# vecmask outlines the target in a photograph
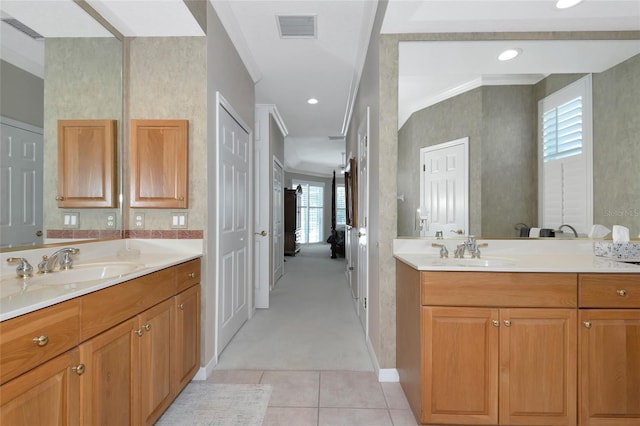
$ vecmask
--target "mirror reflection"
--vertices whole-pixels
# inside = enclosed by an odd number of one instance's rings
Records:
[[[592,224],[601,224],[610,228],[616,224],[630,227],[632,237],[640,233],[640,200],[630,194],[640,194],[637,165],[640,161],[640,142],[636,124],[640,110],[640,40],[573,41],[401,42],[399,49],[398,218],[398,236],[434,235],[437,231],[454,238],[460,232],[485,238],[519,238],[522,227],[550,229],[558,237],[575,237],[569,225],[581,236],[586,237]],[[585,133],[591,132],[591,179],[573,179],[588,182],[585,194],[590,207],[573,213],[567,209],[551,219],[543,206],[553,205],[550,200],[544,201],[545,161],[539,159],[539,102],[591,74],[592,127],[585,125]],[[445,184],[434,182],[433,174],[445,176],[464,163],[457,157],[445,153],[443,162],[434,159],[442,144],[455,142],[468,137],[467,192],[460,196],[461,191],[454,178],[443,178]],[[498,61],[497,56],[508,48],[515,48],[521,54],[511,61]],[[569,198],[581,196],[581,190],[565,184],[561,197]],[[586,209],[591,223],[579,224],[578,218]],[[579,176],[566,164],[562,172],[564,177]],[[545,185],[549,188],[548,172]]]
[[[121,194],[122,100],[122,43],[74,2],[26,2],[9,0],[0,3],[2,18],[2,48],[1,52],[2,102],[0,113],[2,117],[2,194],[0,218],[0,247],[16,247],[53,242],[58,240],[120,237],[122,218],[122,207],[119,201],[117,208],[60,208],[56,199],[58,193],[58,120],[117,120],[117,149],[116,162],[118,194]]]

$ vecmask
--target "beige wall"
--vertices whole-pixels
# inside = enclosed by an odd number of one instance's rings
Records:
[[[55,198],[57,194],[57,122],[61,119],[117,119],[119,140],[117,149],[122,150],[122,45],[116,38],[52,38],[45,40],[44,128],[44,160],[43,169],[44,183],[43,187],[44,229],[62,229],[62,212],[67,210],[58,208]],[[104,215],[107,211],[121,213],[113,209],[75,209],[71,210],[80,212],[80,229],[105,229]]]

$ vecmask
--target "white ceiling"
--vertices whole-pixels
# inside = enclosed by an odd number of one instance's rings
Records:
[[[256,103],[275,104],[289,132],[286,141],[285,168],[320,175],[328,175],[343,162],[344,140],[333,140],[332,136],[343,136],[364,60],[377,4],[377,0],[210,0],[256,84]],[[595,72],[634,52],[639,42],[626,42],[621,51],[603,43],[583,42],[571,45],[565,44],[561,53],[550,53],[547,44],[537,46],[535,42],[517,43],[524,53],[517,59],[496,69],[494,57],[500,43],[458,43],[453,50],[444,51],[445,43],[414,42],[401,44],[399,93],[401,122],[415,110],[479,84],[496,84],[501,81],[519,82],[534,81],[557,69],[538,67],[541,63],[559,59],[586,57],[597,61],[579,72]],[[572,9],[556,10],[554,0],[389,0],[382,33],[606,30],[640,30],[640,0],[587,0]],[[89,4],[125,36],[200,36],[204,34],[182,0],[88,0]],[[20,20],[46,37],[79,36],[110,36],[71,0],[1,0],[0,5],[2,12]],[[317,16],[317,37],[310,39],[280,39],[276,21],[276,14],[313,14]],[[22,53],[19,48],[10,53],[4,42],[21,36],[9,36],[4,22],[2,28],[2,56]],[[305,104],[308,97],[319,98],[318,105]],[[31,40],[35,52],[42,51],[41,43]],[[445,42],[450,48],[454,42]]]

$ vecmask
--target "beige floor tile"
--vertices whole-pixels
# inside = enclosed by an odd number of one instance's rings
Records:
[[[395,383],[385,382],[380,384],[381,385],[386,402],[389,409],[397,409],[406,410],[410,408],[403,390],[400,383]]]
[[[319,378],[320,372],[304,371],[265,371],[261,381],[262,384],[269,384],[273,387],[271,396],[269,406],[280,407],[318,407]]]
[[[419,426],[411,410],[402,410],[390,409],[389,411],[394,426]]]
[[[376,377],[375,373],[369,372],[337,371],[320,372],[320,407],[366,408],[387,408],[381,386]]]
[[[318,408],[303,408],[281,407],[268,407],[262,426],[317,426],[318,418]]]
[[[318,426],[393,426],[388,410],[384,409],[363,409],[341,408],[320,408]]]
[[[259,384],[263,373],[261,370],[214,370],[206,381],[206,382],[224,384]]]

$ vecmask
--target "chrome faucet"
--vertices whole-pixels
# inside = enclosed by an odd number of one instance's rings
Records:
[[[448,254],[449,254],[448,250],[445,244],[436,243],[432,243],[432,247],[439,247],[440,249],[440,253],[439,251],[440,257],[441,258],[448,258]]]
[[[33,271],[33,268],[27,260],[28,259],[15,257],[11,257],[6,259],[7,263],[11,264],[18,263],[20,264],[16,268],[16,273],[18,277],[23,278],[27,278],[31,276]]]
[[[55,252],[49,256],[43,256],[42,261],[38,265],[38,269],[39,273],[46,273],[53,272],[57,264],[59,264],[61,270],[66,270],[71,269],[73,264],[73,260],[70,256],[76,254],[81,250],[76,248],[64,248]]]
[[[556,233],[565,233],[562,230],[563,227],[568,227],[573,233],[575,238],[578,238],[578,234],[575,228],[570,225],[566,224],[562,224],[558,229],[553,232]]]
[[[454,255],[455,258],[463,258],[466,249],[471,255],[471,258],[480,258],[481,253],[479,249],[484,247],[488,247],[487,243],[478,244],[475,236],[468,236],[468,239],[464,243],[457,245]]]

